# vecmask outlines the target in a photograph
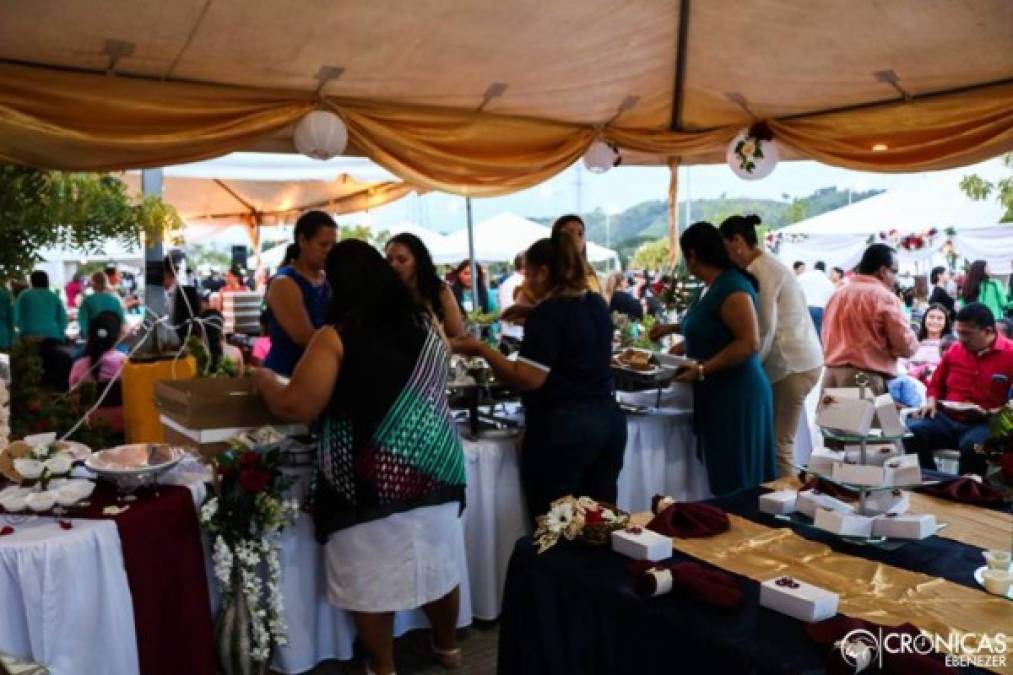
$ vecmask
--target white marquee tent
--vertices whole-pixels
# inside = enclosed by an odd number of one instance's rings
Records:
[[[896,232],[887,243],[895,242],[906,235],[924,235],[932,229],[938,230],[935,236],[925,238],[925,246],[916,250],[899,248],[901,263],[909,265],[941,256],[941,249],[950,241],[957,255],[970,260],[986,259],[995,273],[1008,273],[1013,263],[1013,223],[1000,223],[1005,211],[994,198],[977,202],[967,197],[953,179],[927,179],[923,184],[896,189],[805,220],[777,231],[782,236],[778,256],[788,262],[799,260],[811,264],[817,260],[825,261],[828,265],[849,269],[857,264],[871,237],[880,242],[880,233]]]
[[[503,212],[474,225],[475,258],[480,262],[508,262],[536,241],[550,236],[551,232],[550,228],[512,213]],[[446,236],[448,250],[438,258],[434,253],[434,260],[438,263],[456,263],[468,258],[468,236],[466,228]],[[610,268],[618,268],[619,263],[617,252],[588,241],[587,248],[588,258],[591,263],[608,263]]]

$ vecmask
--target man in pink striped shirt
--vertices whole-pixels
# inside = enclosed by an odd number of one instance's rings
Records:
[[[859,373],[865,373],[869,376],[871,392],[878,394],[887,392],[886,381],[897,375],[897,359],[911,356],[918,350],[919,342],[904,313],[900,301],[893,291],[898,270],[895,251],[884,244],[873,244],[867,248],[855,274],[848,283],[837,290],[828,303],[823,319],[822,336],[826,369],[822,387],[856,387],[855,376]]]

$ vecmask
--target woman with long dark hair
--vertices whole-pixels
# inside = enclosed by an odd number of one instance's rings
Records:
[[[534,243],[526,253],[525,284],[537,303],[527,316],[523,341],[516,361],[509,360],[497,350],[469,335],[451,341],[455,351],[470,356],[482,356],[490,365],[498,378],[525,393],[526,428],[521,456],[521,484],[531,519],[547,512],[552,501],[566,495],[587,496],[614,504],[617,494],[617,481],[622,465],[626,439],[626,421],[616,403],[610,365],[613,329],[609,310],[600,294],[588,292],[584,266],[574,242],[564,233],[558,243],[547,238]]]
[[[477,284],[472,278],[471,260],[464,260],[457,265],[452,274],[451,290],[463,315],[475,311],[483,313],[490,313],[497,309],[496,301],[494,295],[490,293],[486,282],[485,273],[481,265],[476,265],[478,276]]]
[[[599,278],[587,259],[586,226],[581,217],[575,214],[566,214],[556,219],[551,230],[551,238],[558,245],[563,241],[561,236],[564,232],[570,236],[579,253],[585,276],[588,289],[599,294],[603,293]]]
[[[101,387],[118,376],[127,358],[125,354],[116,349],[122,329],[122,320],[117,313],[104,310],[91,318],[83,356],[74,361],[69,374],[69,386],[73,388],[83,381],[94,381]],[[115,432],[123,432],[124,424],[121,401],[111,402],[107,399],[105,405],[95,411],[91,419],[102,419]]]
[[[464,498],[465,476],[462,451],[446,398],[447,349],[429,313],[421,308],[387,262],[366,242],[351,240],[336,244],[325,262],[332,295],[324,327],[316,332],[286,386],[268,368],[256,371],[255,380],[270,409],[285,420],[315,422],[319,437],[313,510],[317,539],[325,546],[327,597],[332,604],[352,612],[359,639],[370,655],[369,671],[383,675],[393,672],[393,612],[422,607],[432,626],[432,656],[446,667],[457,667],[462,662],[455,635],[459,604],[459,556],[463,555],[463,537],[459,517]]]
[[[294,231],[295,242],[286,250],[286,254],[294,254],[294,260],[291,264],[281,267],[269,284],[266,298],[271,349],[263,365],[283,375],[290,375],[314,332],[324,324],[329,292],[324,266],[329,252],[334,246],[338,236],[337,225],[331,216],[321,211],[311,211],[299,216]]]
[[[919,348],[906,364],[907,374],[927,384],[930,377],[940,362],[942,357],[940,346],[944,337],[952,334],[952,324],[951,317],[947,309],[942,303],[929,304],[922,317],[920,328],[918,332]]]
[[[961,294],[962,306],[977,302],[986,306],[992,313],[996,320],[1003,319],[1007,308],[1013,305],[1013,299],[1004,290],[1001,284],[990,276],[987,262],[983,260],[976,260],[970,265]]]
[[[772,392],[759,358],[760,338],[756,308],[758,283],[752,274],[737,267],[730,258],[720,232],[711,223],[697,222],[679,237],[688,271],[704,283],[704,289],[688,310],[681,324],[667,327],[667,332],[680,332],[685,336],[685,355],[693,360],[676,379],[694,383],[694,429],[697,435],[698,451],[707,467],[711,491],[717,496],[772,480],[776,474]]]
[[[438,275],[430,253],[424,243],[415,235],[408,233],[402,233],[390,238],[385,247],[386,259],[398,276],[410,290],[415,301],[432,313],[441,324],[447,337],[455,337],[464,333],[464,325],[458,301],[448,286]]]

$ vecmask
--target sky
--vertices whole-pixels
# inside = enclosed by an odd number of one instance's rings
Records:
[[[943,171],[906,174],[888,174],[853,171],[829,166],[813,161],[782,161],[770,176],[754,181],[739,180],[725,164],[679,168],[679,200],[717,198],[723,196],[782,200],[807,196],[819,188],[832,186],[859,191],[916,185],[936,177],[949,176],[957,183],[963,175],[977,173],[986,177],[1003,174],[1001,159],[997,158],[976,165]],[[527,217],[552,217],[571,211],[585,212],[598,208],[608,211],[619,212],[644,201],[667,198],[668,169],[663,167],[620,167],[603,174],[591,174],[578,164],[539,186],[504,197],[472,199],[475,223],[507,210]],[[413,195],[365,214],[344,215],[338,219],[353,225],[366,219],[375,227],[387,227],[407,220],[445,233],[465,227],[466,221],[465,200],[461,197],[438,193],[420,197]]]

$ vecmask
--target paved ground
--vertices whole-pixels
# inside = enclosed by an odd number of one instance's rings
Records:
[[[459,631],[459,642],[463,650],[464,664],[460,669],[449,671],[434,663],[429,659],[417,653],[415,645],[426,640],[426,632],[416,631],[408,634],[397,640],[395,646],[396,667],[398,675],[443,675],[447,673],[458,675],[493,675],[496,671],[498,636],[498,622],[476,622],[472,627]],[[319,665],[307,675],[358,675],[363,672],[360,661],[347,662],[329,661]]]

